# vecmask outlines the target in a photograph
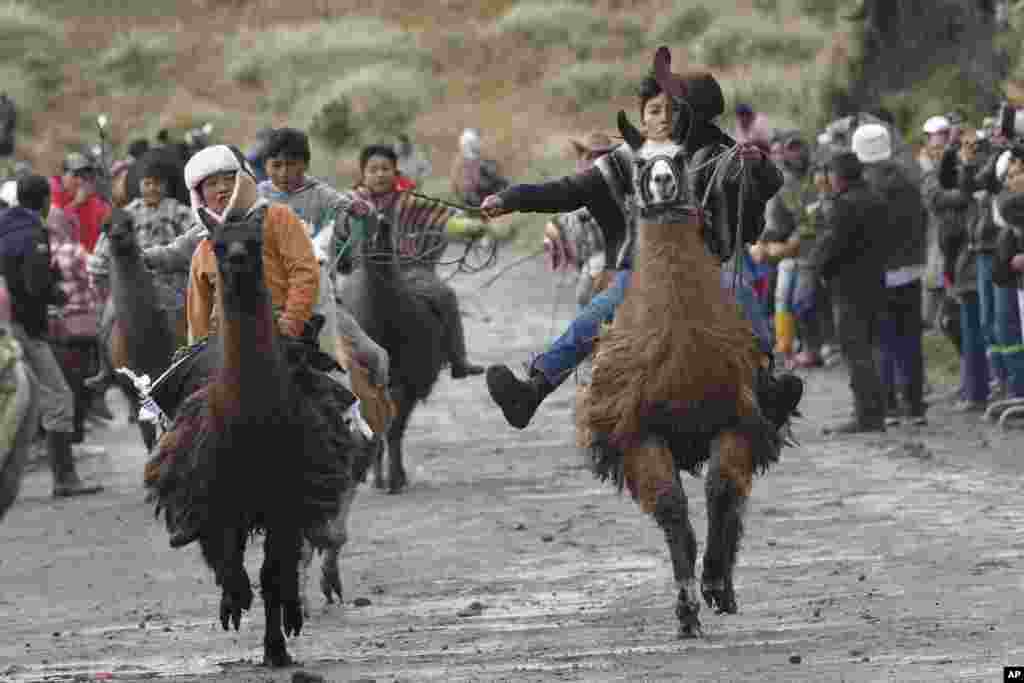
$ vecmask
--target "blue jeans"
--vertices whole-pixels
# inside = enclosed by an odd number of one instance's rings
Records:
[[[632,274],[630,269],[616,272],[613,282],[607,289],[591,299],[587,305],[583,307],[565,332],[553,342],[549,349],[535,359],[533,366],[542,372],[551,384],[557,385],[592,352],[602,324],[611,321],[618,306],[623,302]]]
[[[993,359],[998,358],[998,362],[1006,373],[1007,391],[1009,397],[1017,398],[1024,397],[1024,343],[1022,339],[1021,321],[1016,288],[995,287],[994,322],[996,345],[991,347]]]
[[[989,370],[984,339],[982,335],[979,297],[977,293],[968,293],[962,296],[963,301],[960,306],[962,343],[961,358],[961,379],[965,398],[970,401],[983,402],[987,401],[989,396]]]
[[[986,252],[977,252],[976,257],[977,266],[976,270],[980,325],[980,331],[989,355],[992,373],[1001,380],[1005,380],[1007,372],[1003,365],[1001,356],[995,349],[997,342],[996,328],[999,323],[996,300],[997,300],[996,288],[992,279],[992,268],[993,254]]]
[[[548,349],[534,360],[533,367],[542,372],[551,384],[557,385],[593,351],[602,324],[612,320],[616,309],[623,301],[632,276],[632,270],[617,271],[612,286],[595,297],[584,307],[562,335],[556,339]],[[768,314],[745,279],[741,279],[735,296],[752,324],[762,349],[769,353],[774,343]],[[725,289],[732,287],[732,274],[722,270],[721,286]]]

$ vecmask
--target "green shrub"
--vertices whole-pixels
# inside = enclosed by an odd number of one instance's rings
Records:
[[[825,44],[825,36],[821,30],[807,21],[783,27],[757,16],[738,16],[722,17],[707,30],[696,45],[695,56],[709,67],[722,68],[765,61],[781,63],[796,63],[812,59]]]
[[[836,25],[840,10],[844,9],[855,10],[857,5],[850,0],[798,0],[797,6],[799,12],[826,27],[831,28]]]
[[[328,102],[318,111],[314,114],[310,125],[310,133],[321,140],[330,147],[335,149],[348,145],[356,139],[358,133],[353,122],[352,108],[348,98],[342,95]]]
[[[563,101],[571,111],[582,111],[632,93],[635,89],[635,84],[624,72],[621,64],[614,63],[582,62],[568,67],[544,81],[544,88],[550,96]]]
[[[714,11],[702,3],[696,5],[682,7],[663,13],[653,27],[652,34],[658,41],[672,43],[685,43],[698,37],[706,31],[714,22],[716,16]]]
[[[603,40],[611,33],[608,19],[585,4],[576,2],[544,2],[540,0],[525,0],[516,4],[495,23],[494,30],[499,35],[516,34],[540,49],[562,44],[576,52],[577,57],[587,58],[593,44]]]
[[[248,84],[264,82],[276,89],[286,84],[302,94],[319,89],[325,82],[356,69],[382,61],[387,61],[425,70],[433,64],[429,53],[418,46],[414,36],[398,27],[373,18],[348,17],[343,19],[296,26],[286,26],[243,34],[228,43],[225,48],[227,72],[237,82]]]
[[[100,53],[95,63],[95,67],[98,77],[110,83],[135,88],[143,87],[162,81],[157,73],[160,66],[174,58],[175,50],[172,37],[168,34],[149,31],[136,31],[128,35],[119,37],[113,46]]]
[[[316,123],[320,136],[330,136],[341,145],[365,142],[395,135],[408,128],[411,123],[439,93],[441,86],[429,73],[387,62],[364,67],[345,77],[327,84],[314,94],[301,102],[295,111],[303,113],[307,120],[296,122],[302,127]]]
[[[27,51],[52,49],[64,35],[59,23],[35,10],[27,4],[16,0],[0,0],[0,61],[19,60]]]
[[[798,128],[809,136],[817,130],[827,121],[829,115],[823,81],[829,77],[830,71],[813,65],[801,68],[793,66],[787,67],[769,64],[756,64],[736,76],[723,78],[721,82],[727,103],[727,111],[731,112],[735,103],[741,101],[751,102],[759,111],[765,112],[774,127]]]

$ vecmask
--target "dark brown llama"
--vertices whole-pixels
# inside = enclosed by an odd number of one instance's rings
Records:
[[[246,541],[256,529],[265,532],[264,559],[259,578],[265,611],[264,664],[278,667],[291,663],[284,636],[298,634],[303,624],[298,571],[303,536],[315,537],[338,513],[341,494],[357,485],[359,447],[339,417],[355,400],[343,387],[292,355],[299,342],[278,338],[269,295],[265,287],[262,261],[261,218],[246,222],[229,222],[212,238],[219,270],[218,293],[219,334],[216,343],[217,367],[207,384],[189,397],[177,411],[172,428],[161,438],[149,467],[158,474],[150,484],[169,520],[187,519],[198,524],[201,552],[222,591],[219,617],[225,630],[231,622],[238,630],[242,612],[250,608],[254,594],[243,564]]]
[[[111,298],[108,304],[114,308],[114,320],[102,352],[107,353],[111,369],[125,367],[137,374],[147,374],[153,381],[167,368],[176,348],[184,342],[183,334],[184,312],[179,319],[172,320],[156,305],[157,297],[152,274],[143,263],[141,250],[138,245],[134,221],[129,213],[116,208],[111,214],[107,235],[109,241],[111,265]],[[149,422],[138,422],[147,450],[152,450],[156,437],[154,425]],[[134,389],[121,375],[117,375],[117,382],[134,396]]]
[[[387,432],[388,471],[387,490],[396,494],[408,484],[403,461],[402,440],[414,407],[430,395],[444,361],[443,341],[444,317],[437,308],[446,304],[432,295],[440,289],[432,265],[400,267],[393,245],[392,226],[385,220],[369,219],[371,223],[370,235],[363,244],[361,264],[346,280],[341,292],[341,300],[367,334],[388,352],[390,360],[390,389],[397,413]],[[384,488],[383,451],[379,450],[374,461],[374,479],[376,488]]]

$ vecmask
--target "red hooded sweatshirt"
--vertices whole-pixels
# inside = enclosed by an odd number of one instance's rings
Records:
[[[96,193],[91,194],[85,202],[76,207],[70,206],[75,196],[64,189],[60,176],[50,176],[51,203],[54,208],[62,209],[66,215],[73,216],[77,219],[77,232],[72,235],[72,240],[81,244],[89,254],[93,252],[100,233],[100,228],[112,209],[111,205],[104,200]]]

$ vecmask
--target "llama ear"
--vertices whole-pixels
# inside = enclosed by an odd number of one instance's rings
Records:
[[[668,46],[661,46],[656,51],[653,62],[653,71],[656,78],[659,82],[665,79],[671,72],[671,54]]]
[[[631,149],[635,151],[640,149],[643,145],[645,141],[645,137],[629,120],[624,111],[620,110],[617,117],[618,128],[624,139]]]

